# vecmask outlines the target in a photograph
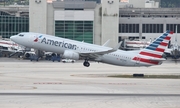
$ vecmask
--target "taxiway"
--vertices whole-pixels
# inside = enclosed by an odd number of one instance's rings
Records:
[[[167,74],[180,75],[180,64],[176,64],[172,62],[166,62],[159,66],[148,67],[125,67],[115,66],[99,63],[92,62],[89,68],[83,66],[81,61],[74,63],[64,63],[45,61],[35,62],[31,62],[28,60],[20,60],[16,59],[0,58],[0,107],[5,108],[60,108],[115,108],[119,107],[132,108],[180,108],[180,79],[159,79],[127,78],[113,78],[107,77],[107,75],[118,74],[131,74],[135,73],[154,74]]]

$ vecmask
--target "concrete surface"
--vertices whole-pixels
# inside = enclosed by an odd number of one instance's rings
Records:
[[[0,108],[115,108],[119,107],[124,108],[180,108],[180,79],[148,79],[112,78],[106,77],[106,75],[113,74],[131,74],[135,73],[154,74],[173,74],[180,75],[180,63],[175,64],[173,61],[168,61],[159,66],[149,67],[125,67],[115,66],[99,63],[91,62],[91,66],[88,68],[83,66],[81,61],[74,63],[63,63],[47,61],[31,62],[28,60],[23,60],[4,58],[0,58]]]

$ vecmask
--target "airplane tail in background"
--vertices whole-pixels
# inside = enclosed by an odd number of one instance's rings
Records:
[[[145,63],[152,64],[156,65],[159,64],[159,61],[164,61],[165,59],[163,58],[163,54],[166,48],[167,47],[170,40],[173,34],[173,32],[168,30],[169,31],[167,31],[157,38],[148,46],[144,49],[142,49],[139,53],[138,57],[133,58],[133,60],[137,60],[135,61],[139,60],[141,62]]]

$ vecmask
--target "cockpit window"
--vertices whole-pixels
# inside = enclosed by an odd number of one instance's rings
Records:
[[[19,34],[19,36],[23,37],[24,35],[23,34]]]

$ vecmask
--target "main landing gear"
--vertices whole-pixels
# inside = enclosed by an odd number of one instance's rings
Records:
[[[89,67],[90,65],[90,64],[86,58],[83,64],[85,67]]]

